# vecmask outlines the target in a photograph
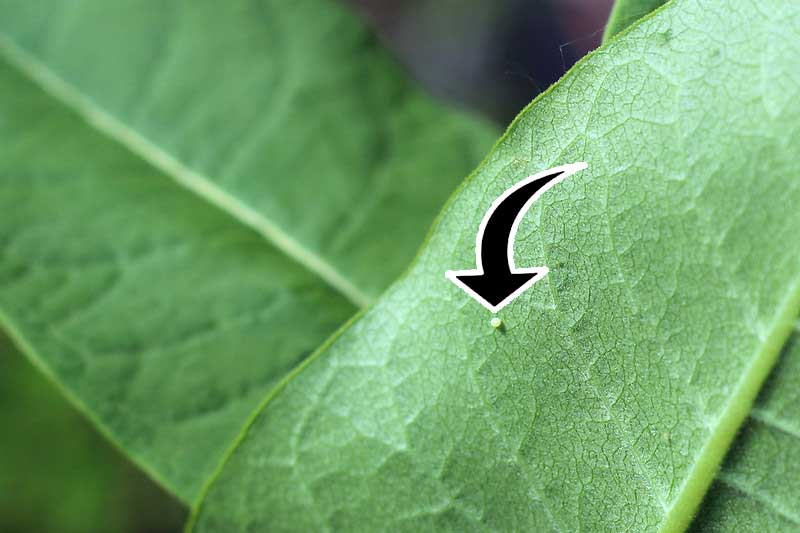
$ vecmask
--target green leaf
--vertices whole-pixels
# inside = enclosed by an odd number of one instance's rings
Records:
[[[493,130],[467,117],[447,112],[423,97],[362,24],[334,1],[304,0],[287,5],[281,0],[250,0],[222,6],[210,0],[189,3],[130,0],[119,2],[59,0],[45,4],[23,0],[1,0],[0,45],[6,58],[39,82],[50,93],[77,110],[105,134],[163,171],[177,182],[260,233],[276,247],[311,270],[359,305],[365,305],[407,266],[442,201],[497,136]],[[382,245],[376,237],[391,228],[393,246]]]
[[[644,16],[650,13],[668,1],[666,0],[615,0],[605,29],[603,35],[603,43],[607,42],[616,35]]]
[[[692,527],[698,531],[796,531],[800,525],[800,324],[797,323],[794,333],[760,395],[745,425],[728,454],[721,470],[703,504]]]
[[[800,336],[796,330],[773,371],[746,423],[729,451],[724,464],[707,495],[692,527],[698,531],[795,531],[800,525],[800,470],[800,414],[795,392],[800,385]],[[665,3],[661,1],[618,0],[614,5],[604,37],[605,42],[637,19]]]
[[[698,0],[675,0],[584,60],[521,114],[490,156],[451,200],[415,264],[367,313],[316,354],[269,397],[209,486],[193,517],[196,531],[289,530],[477,530],[679,530],[687,526],[789,333],[800,306],[800,187],[797,151],[800,144],[800,57],[794,49],[800,33],[798,8],[777,0],[709,10]],[[443,277],[445,270],[473,267],[475,233],[485,210],[508,186],[537,171],[578,160],[590,166],[545,194],[525,217],[516,236],[515,263],[519,266],[550,266],[550,274],[501,311],[504,331],[490,327],[488,312]]]
[[[3,429],[0,453],[0,532],[104,533],[111,531],[122,533],[150,530],[167,527],[178,528],[186,511],[120,457],[119,452],[108,446],[79,414],[66,403],[62,395],[14,349],[6,338],[0,334],[0,425]]]
[[[185,501],[191,501],[257,404],[271,387],[405,267],[441,203],[487,148],[491,129],[433,104],[417,90],[357,20],[337,4],[321,0],[168,3],[132,0],[109,3],[102,0],[37,2],[2,0],[0,4],[0,231],[0,320],[27,354],[132,458]]]

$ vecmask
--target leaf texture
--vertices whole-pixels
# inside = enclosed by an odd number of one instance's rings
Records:
[[[791,408],[796,401],[794,392],[800,385],[800,347],[798,343],[798,325],[770,378],[766,383],[754,408],[728,454],[722,469],[708,493],[692,527],[697,531],[796,531],[800,526],[800,483],[800,474],[794,466],[800,463],[800,413]],[[614,6],[604,38],[606,41],[646,14],[664,3],[660,1],[617,0]]]
[[[372,307],[270,395],[208,487],[193,519],[195,531],[298,530],[680,530],[688,525],[789,333],[800,306],[800,222],[797,150],[800,145],[799,67],[800,9],[777,0],[711,7],[697,0],[675,0],[581,62],[519,116],[493,152],[451,200],[413,268]],[[504,332],[490,327],[488,313],[443,277],[444,270],[472,266],[475,231],[488,205],[510,185],[537,171],[573,161],[586,161],[590,167],[548,192],[524,218],[516,238],[515,263],[519,266],[549,265],[549,275],[503,310]]]
[[[186,501],[191,501],[261,398],[281,378],[404,268],[444,199],[489,146],[492,129],[437,106],[419,92],[356,19],[335,3],[319,0],[293,2],[238,0],[234,2],[72,1],[37,2],[1,0],[0,9],[0,231],[0,319],[16,341],[104,431],[150,473]]]

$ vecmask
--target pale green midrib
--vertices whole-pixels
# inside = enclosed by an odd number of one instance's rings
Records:
[[[697,456],[692,467],[681,486],[677,497],[667,509],[659,530],[663,532],[673,532],[684,531],[689,525],[703,498],[712,484],[721,462],[732,443],[737,432],[748,416],[758,393],[763,383],[795,328],[795,324],[800,303],[800,278],[796,278],[779,308],[772,327],[755,355],[751,360],[724,407],[715,428]]]
[[[0,35],[0,53],[8,62],[41,88],[48,95],[83,118],[88,124],[168,176],[184,188],[200,197],[235,220],[255,231],[267,241],[306,269],[317,275],[329,285],[359,308],[367,307],[374,300],[342,275],[336,268],[303,245],[260,213],[213,183],[209,178],[190,168],[101,108],[97,104],[59,76],[50,68],[4,35]]]

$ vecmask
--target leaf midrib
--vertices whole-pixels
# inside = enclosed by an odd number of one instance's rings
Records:
[[[33,82],[53,99],[79,115],[88,125],[172,179],[182,187],[255,232],[305,269],[314,273],[336,291],[359,308],[367,307],[373,299],[347,278],[329,262],[305,246],[266,216],[218,186],[209,178],[194,170],[106,111],[76,87],[66,81],[44,63],[20,47],[5,35],[0,34],[0,55],[12,66]]]
[[[759,349],[746,368],[717,420],[715,427],[698,454],[679,491],[678,495],[669,507],[659,529],[664,532],[683,531],[688,527],[696,511],[716,476],[720,463],[731,446],[738,431],[749,415],[757,395],[770,371],[774,366],[782,350],[795,328],[797,311],[800,306],[800,277],[796,277],[793,286],[788,288],[786,297],[778,308],[775,320],[759,345]]]
[[[800,278],[798,278],[780,308],[773,326],[760,345],[760,350],[751,361],[725,406],[710,437],[700,451],[676,498],[668,508],[659,528],[662,532],[682,531],[686,530],[714,480],[718,480],[735,489],[746,492],[716,474],[724,455],[730,448],[738,431],[749,416],[757,421],[762,419],[750,411],[769,372],[774,366],[783,347],[789,339],[793,331],[800,331],[800,324],[797,320],[797,310],[800,305]],[[619,18],[620,5],[615,2],[602,39],[601,48],[622,37],[646,20],[667,9],[673,0],[668,0],[612,35],[606,31],[617,23],[615,19]],[[766,505],[764,501],[758,500],[762,505]],[[778,512],[783,516],[789,518],[786,514]]]

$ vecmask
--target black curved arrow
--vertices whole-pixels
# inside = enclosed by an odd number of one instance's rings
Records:
[[[547,266],[524,268],[515,268],[513,256],[513,245],[517,230],[523,216],[534,202],[547,190],[567,177],[587,167],[587,163],[579,162],[550,169],[524,179],[507,190],[494,201],[482,220],[476,237],[476,269],[455,271],[449,270],[444,275],[494,314],[547,274],[549,270]]]

